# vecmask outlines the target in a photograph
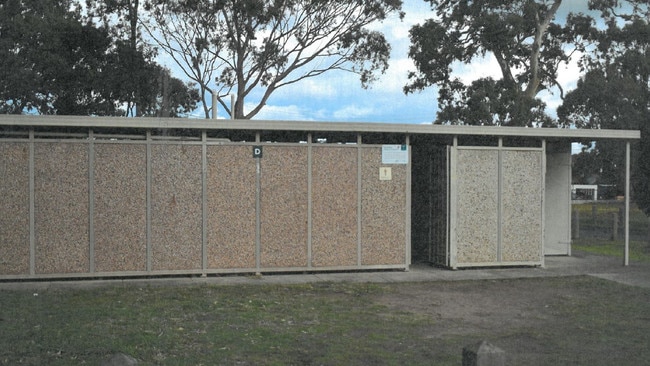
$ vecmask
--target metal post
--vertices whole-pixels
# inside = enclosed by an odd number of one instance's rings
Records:
[[[541,191],[542,189],[541,198],[542,203],[541,206],[541,218],[542,222],[540,240],[540,251],[539,253],[541,261],[541,267],[545,268],[545,259],[544,250],[546,239],[545,231],[546,223],[546,185],[547,163],[547,144],[546,139],[542,139],[541,168],[542,166],[541,179]],[[569,235],[570,237],[570,230]],[[570,207],[569,210],[570,213]],[[570,225],[570,219],[569,222]]]
[[[36,247],[35,204],[35,140],[34,128],[29,129],[29,224],[30,266],[30,275],[34,276],[36,273]]]
[[[497,195],[498,199],[497,206],[497,246],[496,248],[497,262],[502,262],[503,260],[502,246],[504,225],[503,226],[504,217],[503,219],[504,204],[503,193],[504,177],[503,179],[504,171],[503,163],[504,157],[503,138],[499,136],[498,143],[498,150],[497,163],[498,167],[497,180],[498,180],[497,187]]]
[[[449,237],[448,242],[448,251],[447,255],[448,261],[448,266],[456,270],[457,266],[457,204],[458,200],[457,187],[457,170],[458,148],[458,136],[453,136],[453,145],[449,152],[448,172],[449,176],[448,183],[448,208],[449,228],[448,233]]]
[[[308,174],[307,178],[308,182],[307,205],[307,267],[310,268],[312,267],[313,254],[312,251],[312,235],[313,217],[312,219],[313,211],[313,192],[312,188],[313,182],[313,161],[312,134],[308,133],[307,139],[308,147],[307,146],[308,152],[307,153],[308,157],[307,166]]]
[[[408,150],[408,160],[406,168],[406,218],[405,216],[406,224],[405,253],[405,257],[406,261],[405,264],[407,271],[412,261],[411,255],[412,257],[411,249],[412,251],[411,234],[411,226],[412,214],[411,210],[412,206],[412,193],[411,189],[412,179],[411,175],[412,163],[412,152],[410,140],[410,136],[407,134],[405,138],[405,143]]]
[[[146,271],[148,272],[152,271],[152,146],[151,142],[152,138],[150,128],[146,132],[146,222],[145,226],[146,234]]]
[[[233,94],[231,94],[231,120],[234,120],[235,118],[235,103],[236,103],[235,99],[235,95]]]
[[[361,134],[357,134],[357,265],[360,269],[362,265],[362,236],[363,232],[362,227],[363,223],[362,196],[362,157],[363,159],[362,150],[362,146],[361,146],[363,142]]]
[[[630,199],[630,143],[628,140],[626,143],[626,166],[625,171],[626,175],[625,186],[625,239],[624,262],[624,266],[629,266],[629,233]]]
[[[89,134],[88,159],[88,180],[89,178],[88,187],[88,221],[89,229],[88,233],[89,245],[89,273],[95,273],[95,246],[94,223],[95,199],[94,184],[95,162],[94,139],[94,133],[91,128],[88,133]]]
[[[255,159],[256,167],[256,234],[255,238],[256,246],[256,274],[259,275],[261,274],[261,167],[261,161],[260,157]],[[260,143],[261,139],[261,135],[259,131],[256,134],[256,143]]]
[[[206,130],[201,131],[202,151],[202,171],[201,175],[202,185],[202,277],[207,277],[208,259],[207,253],[208,237],[207,231],[208,219],[208,185],[207,181],[208,177],[207,144],[207,134]],[[216,118],[216,105],[213,104],[213,118]]]
[[[212,93],[212,119],[217,119],[217,112],[218,100],[218,96],[216,93]]]

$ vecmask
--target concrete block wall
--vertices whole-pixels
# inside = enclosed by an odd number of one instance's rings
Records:
[[[131,276],[164,274],[208,274],[213,273],[394,268],[408,268],[410,244],[409,229],[409,164],[392,165],[392,180],[379,180],[382,145],[294,143],[227,143],[205,139],[195,141],[143,139],[124,139],[94,138],[13,138],[0,140],[0,268],[0,279],[70,277]],[[252,158],[253,145],[263,147],[263,158]]]

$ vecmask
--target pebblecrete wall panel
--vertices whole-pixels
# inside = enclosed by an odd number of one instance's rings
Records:
[[[140,145],[95,144],[95,155],[94,190],[95,196],[94,205],[95,271],[100,272],[141,271],[146,270],[146,255],[147,251],[146,234],[146,146]]]
[[[361,148],[362,164],[362,192],[361,203],[362,207],[361,240],[362,245],[361,256],[362,265],[394,265],[405,264],[406,226],[406,201],[407,164],[398,164],[382,165],[382,147]],[[379,180],[380,167],[391,167],[391,180]]]
[[[252,156],[252,146],[209,146],[207,152],[208,169],[207,184],[208,209],[207,242],[208,269],[254,268],[256,264],[256,245],[255,241],[256,219],[256,164]]]
[[[542,248],[542,159],[540,151],[504,151],[502,155],[503,175],[502,195],[503,199],[502,224],[502,240],[501,244],[502,256],[502,261],[511,262],[540,261]]]
[[[0,274],[5,275],[29,274],[30,258],[29,213],[29,145],[25,143],[2,143],[0,147],[0,261]]]
[[[499,198],[498,194],[499,176],[499,150],[459,149],[458,153],[456,177],[457,191],[457,214],[456,237],[457,259],[458,263],[478,263],[497,262],[499,221],[498,216]]]
[[[263,157],[253,158],[251,144],[214,144],[210,142],[141,140],[93,140],[64,136],[21,142],[8,142],[1,145],[0,208],[16,214],[0,218],[1,232],[0,275],[30,275],[30,143],[34,146],[34,271],[37,276],[112,274],[121,275],[154,272],[195,273],[202,271],[294,270],[308,268],[328,268],[381,265],[404,265],[406,260],[406,203],[407,164],[391,164],[392,180],[380,181],[381,147],[295,144],[263,144]],[[256,211],[258,177],[260,184],[260,212]],[[207,166],[203,167],[203,148],[207,154]],[[259,213],[260,231],[255,230]],[[207,173],[203,183],[202,169]]]
[[[151,226],[152,270],[183,270],[202,269],[202,158],[202,146],[190,145],[182,145],[160,144],[151,146],[151,203],[152,207]]]
[[[358,153],[356,148],[332,147],[314,147],[312,153],[312,265],[316,267],[329,266],[352,266],[357,264],[358,250],[357,220],[358,194],[358,170],[357,157]]]
[[[88,144],[78,143],[49,142],[35,144],[34,162],[35,168],[35,233],[36,242],[35,269],[37,274],[61,274],[89,272],[89,205]]]
[[[276,146],[264,145],[261,163],[261,253],[260,259],[262,268],[287,267],[302,267],[307,266],[307,222],[308,190],[307,147],[297,146]]]

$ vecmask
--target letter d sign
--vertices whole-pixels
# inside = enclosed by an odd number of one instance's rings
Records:
[[[262,158],[263,153],[262,148],[262,146],[253,146],[253,158]]]

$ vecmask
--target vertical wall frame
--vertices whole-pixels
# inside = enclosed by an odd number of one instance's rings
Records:
[[[152,150],[152,142],[151,131],[147,129],[146,134],[146,271],[151,273],[152,269],[152,195],[151,191],[152,179],[152,166],[151,162]]]
[[[362,151],[361,146],[363,142],[361,134],[357,134],[357,267],[361,269],[362,263],[362,198],[363,194],[362,187]]]
[[[88,162],[89,166],[88,173],[88,203],[89,207],[88,224],[89,234],[88,232],[89,244],[89,273],[95,273],[95,235],[94,224],[95,202],[94,184],[95,178],[95,161],[94,138],[93,130],[91,129],[88,134]]]
[[[312,223],[313,205],[313,166],[313,148],[312,135],[310,132],[307,137],[307,185],[307,267],[311,269],[313,265],[312,240],[312,229],[313,221]]]
[[[256,252],[255,256],[256,260],[256,273],[257,275],[261,274],[261,193],[262,189],[261,185],[262,173],[261,159],[259,158],[255,158],[256,168],[256,224],[255,228],[256,232],[255,236]],[[256,143],[260,143],[261,139],[261,135],[260,132],[256,132],[255,141]]]
[[[453,141],[453,146],[449,147],[449,169],[448,202],[449,232],[448,259],[448,266],[454,269],[457,269],[457,221],[458,213],[456,201],[455,201],[458,194],[457,184],[458,146],[458,137],[454,136]]]
[[[406,188],[405,197],[406,201],[405,224],[405,268],[408,268],[412,260],[411,256],[412,256],[411,250],[412,246],[411,241],[411,234],[412,206],[412,149],[410,145],[410,136],[407,134],[405,138],[405,143],[408,150],[408,160],[406,168],[406,179],[405,190]]]
[[[202,204],[201,202],[202,210],[201,247],[201,263],[202,275],[203,277],[207,276],[208,259],[207,256],[207,236],[208,214],[208,202],[207,179],[208,172],[207,149],[207,133],[204,129],[201,133],[201,157],[202,161],[201,166],[201,185],[202,192],[201,196]],[[214,118],[216,118],[216,105],[213,109],[214,114]]]
[[[30,276],[36,276],[36,244],[35,221],[35,141],[34,130],[33,128],[29,130],[29,232],[30,260]]]

